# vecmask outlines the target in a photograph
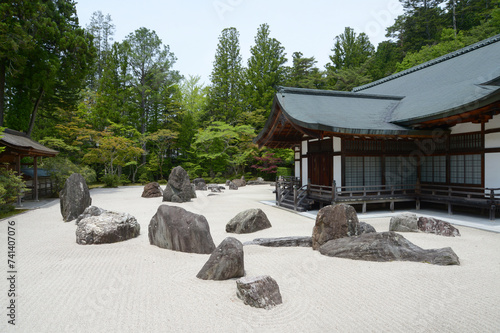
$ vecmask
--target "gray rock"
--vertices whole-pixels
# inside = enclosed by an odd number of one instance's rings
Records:
[[[244,245],[257,245],[269,247],[312,247],[312,236],[290,236],[292,237],[268,238],[258,238],[253,240],[249,242],[245,242]]]
[[[449,237],[461,236],[459,230],[449,223],[441,220],[430,217],[431,218],[424,217],[420,217],[417,222],[418,228],[421,231]]]
[[[236,281],[237,289],[237,297],[241,299],[247,305],[258,308],[263,308],[269,310],[282,303],[282,297],[277,282],[269,276],[260,276],[256,277],[243,277]]]
[[[204,179],[202,178],[197,178],[193,181],[195,188],[195,190],[203,191],[207,191],[207,185]]]
[[[227,187],[228,185],[229,190],[238,190],[238,186],[233,182],[232,181],[228,181],[226,184]]]
[[[389,231],[402,232],[418,232],[417,219],[416,214],[412,213],[403,213],[392,217],[390,221]]]
[[[231,237],[228,237],[213,251],[209,259],[197,275],[197,278],[208,280],[225,280],[233,278],[238,278],[244,276],[245,272],[244,267],[244,255],[243,246],[241,242],[235,238]]]
[[[86,208],[90,206],[92,201],[88,187],[85,180],[82,175],[74,172],[66,181],[64,187],[60,192],[60,208],[63,219],[66,222],[76,219],[79,215],[83,213]]]
[[[246,182],[244,176],[242,176],[241,179],[233,179],[232,182],[233,183],[239,188],[239,187],[243,187],[246,186]]]
[[[317,250],[322,245],[330,240],[340,238],[354,236],[359,234],[359,222],[356,211],[352,206],[344,204],[338,204],[336,205],[331,205],[324,207],[318,212],[312,236],[312,244],[313,250]]]
[[[222,186],[219,186],[218,184],[210,184],[206,187],[208,187],[208,190],[209,188],[211,192],[218,193],[222,192],[222,190],[226,189]]]
[[[231,219],[226,225],[226,232],[231,233],[243,234],[244,233],[250,233],[265,229],[272,227],[270,222],[266,215],[261,209],[257,208],[258,209],[249,209],[245,211],[241,212]]]
[[[192,198],[196,198],[195,192],[190,182],[189,176],[185,170],[182,167],[178,166],[173,168],[169,176],[168,182],[166,187],[163,193],[163,201],[182,203],[183,202],[189,202]]]
[[[374,233],[376,232],[375,228],[371,225],[365,222],[359,222],[359,235],[366,233]]]
[[[80,215],[77,221],[76,240],[77,243],[83,245],[94,244],[113,243],[127,240],[139,236],[140,232],[140,226],[135,217],[126,213],[120,213],[104,210],[98,207],[92,206],[86,209],[84,213]]]
[[[107,211],[103,209],[96,206],[90,206],[86,208],[83,213],[79,215],[77,219],[75,220],[75,224],[78,225],[81,220],[92,216],[98,216]]]
[[[184,208],[165,205],[161,205],[151,220],[148,229],[148,237],[151,245],[155,245],[159,247],[183,252],[209,254],[214,251],[215,245],[211,236],[208,222],[204,216],[187,211]]]
[[[381,233],[369,233],[358,236],[337,239],[329,241],[321,246],[319,250],[321,254],[333,257],[345,258],[357,260],[376,261],[382,262],[391,261],[410,261],[428,263],[439,265],[459,265],[459,258],[452,249],[448,247],[440,249],[435,249],[425,250],[408,241],[401,235],[395,232],[383,232]]]
[[[163,192],[158,182],[152,182],[145,185],[143,192],[141,196],[145,198],[150,198],[159,197],[163,196]]]

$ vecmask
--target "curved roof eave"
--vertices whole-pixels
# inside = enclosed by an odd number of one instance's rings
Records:
[[[404,126],[409,126],[418,124],[424,122],[455,116],[484,107],[490,104],[498,101],[500,96],[500,87],[496,86],[490,86],[482,85],[483,87],[492,89],[492,93],[462,105],[432,114],[418,117],[409,118],[401,120],[395,121],[392,123]]]

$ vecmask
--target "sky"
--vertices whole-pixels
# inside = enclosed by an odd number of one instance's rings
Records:
[[[381,42],[385,40],[386,28],[394,23],[395,18],[403,13],[403,9],[398,0],[217,0],[75,0],[80,26],[85,27],[90,23],[90,18],[94,12],[100,11],[105,15],[109,14],[115,27],[114,41],[120,42],[129,34],[142,27],[154,30],[165,45],[169,45],[177,60],[173,68],[186,77],[197,75],[201,77],[201,83],[209,84],[219,37],[224,28],[235,27],[240,35],[239,39],[243,65],[246,66],[257,30],[261,24],[266,23],[270,26],[270,37],[278,40],[284,47],[290,66],[293,52],[302,52],[305,57],[315,57],[318,68],[323,69],[328,62],[334,45],[334,38],[344,32],[344,28],[349,26],[358,34],[362,32],[366,33],[375,47]]]

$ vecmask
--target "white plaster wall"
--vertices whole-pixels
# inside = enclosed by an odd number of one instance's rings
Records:
[[[462,124],[458,124],[455,126],[451,127],[451,134],[459,134],[472,132],[476,132],[481,131],[481,124],[465,123],[460,123]]]
[[[334,152],[341,152],[341,138],[334,137],[333,139],[333,143],[334,147],[333,146]]]
[[[302,161],[302,171],[301,180],[302,186],[307,184],[308,182],[308,160],[307,158],[303,158]]]
[[[500,165],[500,153],[486,153],[485,156],[485,188],[500,188],[500,175],[499,171]]]
[[[485,129],[487,130],[492,129],[496,129],[500,128],[500,115],[497,115],[495,116],[485,124]]]
[[[308,180],[307,178],[308,176],[308,159],[306,158],[301,158],[302,168],[302,175],[300,175],[301,179],[302,186],[307,184]],[[306,155],[308,151],[308,142],[306,141],[302,141],[302,155]],[[300,169],[299,172],[298,171],[297,176],[300,172]]]
[[[334,156],[333,159],[334,159],[333,162],[334,167],[333,168],[334,175],[334,179],[336,182],[337,186],[343,186],[343,184],[341,184],[342,180],[342,173],[341,156]]]
[[[300,161],[296,161],[295,163],[295,167],[294,172],[295,177],[299,177],[300,175]]]
[[[500,133],[491,133],[485,135],[485,148],[500,148]]]

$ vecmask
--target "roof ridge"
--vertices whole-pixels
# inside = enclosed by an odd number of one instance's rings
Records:
[[[395,100],[400,100],[404,98],[404,96],[400,96],[379,94],[374,94],[358,93],[346,91],[326,90],[305,88],[285,87],[279,87],[277,93],[280,94],[290,93],[306,95],[331,96],[337,96],[359,98],[386,99]]]
[[[475,50],[495,43],[500,41],[500,34],[498,34],[460,49],[444,55],[421,64],[400,72],[391,75],[373,82],[354,88],[351,92],[358,92],[381,84],[412,73],[443,62],[457,57]]]

